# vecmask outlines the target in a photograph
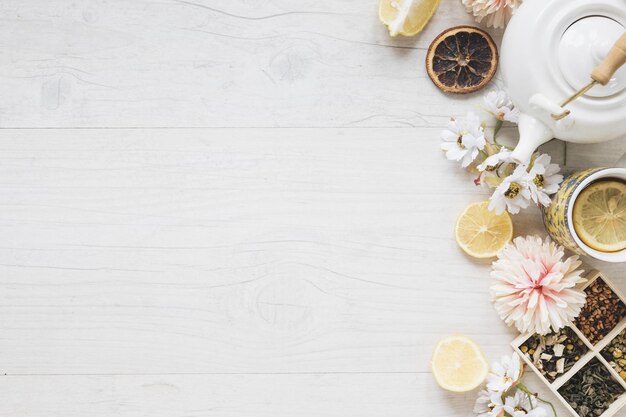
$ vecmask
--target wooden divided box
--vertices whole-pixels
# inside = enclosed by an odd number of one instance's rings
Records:
[[[626,300],[623,296],[601,272],[593,271],[587,275],[587,280],[582,287],[587,294],[587,301],[576,321],[572,325],[557,332],[542,336],[535,334],[522,335],[513,341],[512,346],[522,358],[529,369],[533,370],[572,414],[579,417],[599,417],[595,410],[603,410],[601,417],[610,417],[626,404]],[[597,392],[598,384],[602,385],[601,393],[606,393],[604,397]],[[597,402],[590,407],[589,400]],[[602,405],[611,403],[607,408]]]

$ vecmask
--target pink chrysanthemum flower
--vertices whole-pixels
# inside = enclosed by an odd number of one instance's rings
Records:
[[[525,238],[519,237],[501,251],[493,265],[491,275],[494,280],[490,290],[491,299],[500,317],[509,325],[515,325],[521,333],[532,332],[547,334],[551,329],[555,331],[569,324],[578,316],[585,301],[585,292],[575,287],[586,280],[580,276],[583,271],[577,269],[581,264],[577,256],[570,257],[563,261],[564,253],[563,247],[557,245],[548,239],[544,241],[538,236],[529,236]]]
[[[478,22],[480,22],[484,19],[487,26],[497,28],[504,28],[516,10],[521,4],[523,0],[461,0],[468,12],[473,14]]]

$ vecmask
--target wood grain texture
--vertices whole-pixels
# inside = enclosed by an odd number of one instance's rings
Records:
[[[568,144],[567,149],[567,164],[572,169],[590,167],[608,167],[615,166],[618,161],[626,154],[626,146],[624,138],[603,143],[595,144]]]
[[[476,95],[451,100],[432,85],[424,69],[425,50],[436,35],[446,28],[473,21],[457,0],[444,0],[433,20],[419,37],[392,39],[377,18],[377,1],[349,0],[336,1],[286,0],[249,1],[213,0],[86,0],[79,2],[67,0],[33,1],[5,0],[0,3],[0,70],[1,122],[3,127],[186,127],[190,126],[311,127],[373,126],[381,127],[434,126],[444,124],[449,114],[466,111],[469,102],[476,103]]]
[[[289,374],[269,380],[277,392],[294,384],[301,393],[312,392],[302,414],[328,410],[318,399],[331,393],[318,382],[327,374],[351,375],[329,380],[352,395],[336,412],[370,415],[368,402],[352,402],[361,396],[362,374],[375,391],[377,377],[397,382],[384,390],[397,390],[412,403],[393,407],[411,413],[420,395],[435,396],[426,409],[437,415],[466,415],[469,398],[443,394],[430,379],[428,363],[433,344],[446,333],[463,332],[478,340],[492,360],[507,352],[514,333],[500,322],[488,301],[488,264],[473,262],[458,250],[450,231],[456,215],[468,202],[483,199],[486,191],[471,186],[472,178],[440,155],[437,129],[134,129],[24,130],[0,130],[0,235],[3,243],[0,252],[0,348],[5,384],[13,386],[18,376],[44,391],[51,380],[42,375],[58,375],[60,382],[43,403],[35,401],[22,415],[33,416],[56,400],[72,395],[77,383],[87,399],[107,397],[110,407],[123,407],[129,396],[141,393],[135,385],[155,378],[137,379],[117,390],[117,379],[62,379],[61,375],[163,375],[164,380],[183,385],[181,396],[195,396],[199,389],[216,390],[219,403],[224,384],[245,381],[252,374]],[[514,218],[518,229],[541,231],[536,210]],[[264,382],[239,382],[240,390],[264,399],[277,394],[257,391]],[[209,374],[197,388],[184,375]],[[290,402],[261,409],[258,415],[269,415],[278,407],[292,407]],[[232,411],[232,415],[246,415],[245,400]],[[419,375],[422,394],[413,391],[415,375]],[[556,159],[562,144],[553,143],[549,149]],[[10,412],[20,400],[0,405]],[[233,379],[220,374],[244,374]],[[138,408],[144,396],[133,399]]]
[[[491,352],[502,350],[513,333],[505,331],[488,303],[485,265],[474,264],[458,250],[451,232],[456,215],[469,202],[485,198],[485,192],[472,186],[472,178],[440,156],[438,131],[430,129],[374,129],[158,130],[75,130],[38,132],[2,130],[0,177],[0,232],[5,242],[0,251],[0,310],[11,318],[3,329],[0,351],[12,353],[3,370],[8,373],[36,373],[231,372],[398,372],[425,371],[433,343],[443,334],[458,330],[476,337]],[[525,226],[537,225],[536,211],[518,220]]]
[[[9,377],[0,379],[0,388],[6,397],[0,406],[7,416],[54,416],[76,417],[88,415],[92,417],[268,417],[283,416],[316,417],[323,416],[334,417],[357,416],[365,417],[394,416],[399,417],[430,416],[434,417],[473,416],[474,393],[446,395],[441,390],[433,390],[432,376],[425,374],[361,374],[260,375],[151,375],[113,376],[53,376]],[[566,416],[562,407],[558,407],[559,415]],[[58,401],[64,397],[68,401]]]
[[[435,386],[427,365],[436,340],[455,331],[468,334],[479,342],[491,361],[506,353],[515,332],[501,324],[487,298],[489,263],[473,261],[461,253],[452,239],[453,220],[466,204],[486,198],[486,191],[471,186],[472,178],[440,155],[439,131],[450,115],[459,115],[478,104],[481,94],[453,98],[437,91],[422,68],[426,47],[441,30],[472,21],[457,0],[445,0],[423,34],[413,39],[390,39],[377,18],[376,2],[315,0],[137,0],[29,1],[0,1],[0,373],[0,416],[23,417],[135,416],[176,417],[470,416],[475,394],[447,394]],[[580,166],[612,163],[620,143],[578,150],[556,141],[544,146],[556,162]],[[543,233],[537,210],[530,210],[514,219],[517,233]],[[623,267],[593,264],[622,286]],[[549,395],[531,374],[527,385]],[[503,132],[515,141],[513,128]]]

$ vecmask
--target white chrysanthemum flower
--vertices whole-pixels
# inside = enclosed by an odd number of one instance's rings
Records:
[[[487,27],[504,28],[514,13],[521,4],[523,0],[462,0],[462,2],[468,12],[473,14],[478,22],[485,20]]]
[[[488,157],[480,164],[476,167],[480,171],[480,175],[478,179],[479,184],[487,187],[496,188],[501,182],[500,174],[502,175],[499,168],[501,164],[508,163],[510,162],[510,156],[512,152],[504,148],[499,152]]]
[[[487,390],[498,393],[501,395],[517,384],[521,378],[523,369],[522,363],[517,353],[513,353],[512,356],[503,356],[500,362],[493,363],[491,371],[487,377]]]
[[[483,98],[485,110],[492,115],[498,120],[503,121],[507,121],[517,123],[519,120],[519,110],[515,108],[513,103],[504,90],[493,90],[486,94]]]
[[[498,254],[498,260],[493,263],[491,276],[494,280],[490,288],[490,297],[500,317],[509,325],[515,325],[521,333],[534,332],[545,335],[552,330],[556,331],[570,324],[579,314],[586,298],[584,291],[575,287],[586,280],[581,277],[582,270],[577,269],[581,264],[577,256],[572,256],[563,261],[564,249],[552,242],[547,237],[545,241],[536,236],[518,237]]]
[[[529,206],[531,198],[531,194],[529,186],[529,177],[525,166],[519,164],[512,174],[505,178],[502,182],[496,189],[490,199],[489,210],[495,210],[496,214],[500,214],[507,210],[512,214],[517,214],[521,209]]]
[[[529,399],[529,395],[520,390],[517,390],[514,395],[507,397],[505,400],[504,410],[507,415],[513,417],[546,417],[546,412],[544,408],[538,407],[536,405],[536,398]]]
[[[526,415],[528,417],[546,417],[549,415],[548,414],[545,408],[541,407],[536,407],[529,410],[527,410]],[[516,417],[518,416],[513,416]]]
[[[489,167],[491,168],[485,170],[481,172],[479,176],[475,182],[476,185],[480,185],[484,187],[492,188],[496,188],[500,183],[501,179],[498,175],[498,169]]]
[[[449,120],[448,128],[441,133],[441,137],[444,142],[440,147],[445,151],[447,159],[458,161],[462,161],[462,167],[467,167],[475,160],[479,153],[486,146],[485,132],[480,120],[476,114],[469,112],[464,123],[453,118]]]
[[[479,171],[484,171],[489,169],[497,167],[500,163],[510,162],[510,157],[513,152],[509,150],[504,148],[499,152],[492,155],[487,158],[477,167]]]
[[[503,415],[504,405],[501,394],[499,393],[485,390],[481,390],[479,393],[472,412],[479,414],[477,417],[499,417]]]
[[[563,180],[563,176],[558,174],[560,170],[559,164],[551,164],[551,157],[545,153],[536,158],[529,173],[529,186],[531,194],[531,198],[537,203],[541,204],[546,207],[550,205],[551,201],[549,196],[557,192],[560,184]]]

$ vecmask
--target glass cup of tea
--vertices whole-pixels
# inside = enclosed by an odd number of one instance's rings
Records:
[[[618,162],[617,167],[609,168],[593,168],[577,172],[565,178],[558,191],[552,197],[551,205],[542,209],[543,219],[546,230],[554,241],[580,255],[587,255],[606,262],[626,262],[626,249],[611,251],[603,251],[595,249],[586,244],[576,230],[575,224],[579,221],[574,209],[577,200],[583,190],[601,181],[614,181],[626,183],[626,155]],[[622,247],[626,248],[626,238]]]

